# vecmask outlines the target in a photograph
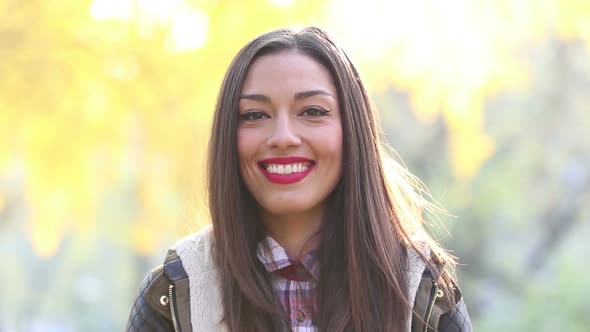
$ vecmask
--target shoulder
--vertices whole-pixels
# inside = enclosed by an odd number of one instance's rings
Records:
[[[200,272],[211,271],[214,269],[213,256],[213,229],[210,224],[199,231],[178,240],[171,250],[182,262],[189,275]],[[164,264],[165,264],[169,261],[168,257]]]
[[[127,331],[173,331],[172,315],[169,305],[169,288],[171,284],[176,284],[181,302],[177,309],[179,318],[190,322],[190,314],[185,309],[189,308],[189,302],[188,272],[193,269],[200,271],[212,270],[213,266],[211,254],[211,246],[212,228],[208,226],[201,230],[178,240],[166,254],[163,264],[153,269],[144,279],[139,288],[139,292],[128,318]]]
[[[212,244],[213,233],[213,229],[211,225],[207,225],[198,231],[188,235],[178,240],[172,247],[173,249],[178,251],[187,248],[192,247],[204,249]]]
[[[164,272],[164,267],[161,265],[151,271],[144,279],[139,287],[139,291],[129,315],[126,331],[130,332],[141,331],[173,331],[171,314],[169,310],[166,294],[168,287],[169,281]]]
[[[445,291],[438,284],[440,275],[443,268],[439,261],[428,250],[424,256],[417,254],[414,250],[414,254],[418,256],[423,263],[418,265],[423,267],[415,294],[410,294],[411,299],[413,306],[412,322],[411,331],[425,331],[426,324],[434,328],[433,331],[446,332],[468,332],[472,331],[471,321],[464,302],[461,291],[454,281],[453,286],[449,291],[453,294],[445,294]],[[412,256],[410,252],[410,264],[412,264]]]

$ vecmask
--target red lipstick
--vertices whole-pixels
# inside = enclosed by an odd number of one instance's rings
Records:
[[[277,157],[275,158],[268,158],[260,161],[258,164],[261,171],[270,182],[278,184],[290,184],[298,182],[304,179],[311,171],[315,166],[315,162],[311,159],[300,157]],[[308,164],[308,168],[305,171],[297,173],[285,174],[270,173],[266,168],[265,165],[272,164],[285,165],[294,163],[304,163]]]

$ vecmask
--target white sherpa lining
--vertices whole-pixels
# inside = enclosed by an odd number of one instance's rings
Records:
[[[178,241],[173,248],[175,249],[189,278],[191,320],[192,330],[196,332],[208,332],[227,331],[226,325],[220,323],[223,316],[222,302],[221,300],[219,278],[212,259],[211,244],[212,230],[210,226],[198,232],[190,235]]]
[[[189,278],[191,321],[193,331],[206,332],[214,332],[227,331],[225,324],[220,323],[223,313],[220,289],[219,279],[212,260],[211,246],[212,228],[208,226],[202,230],[181,239],[173,247],[180,258]],[[408,291],[410,303],[414,303],[416,295],[426,264],[419,254],[411,248],[408,252]],[[411,313],[407,322],[407,332],[411,327]],[[429,252],[425,252],[427,257]]]

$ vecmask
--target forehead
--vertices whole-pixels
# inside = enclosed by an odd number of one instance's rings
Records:
[[[248,70],[242,89],[242,93],[279,93],[283,92],[290,93],[294,93],[307,90],[322,89],[326,90],[336,96],[336,88],[332,77],[327,68],[310,56],[294,51],[282,51],[282,52],[264,55],[254,60]]]

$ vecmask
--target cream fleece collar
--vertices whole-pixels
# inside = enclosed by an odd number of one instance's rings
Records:
[[[173,246],[182,262],[189,279],[191,315],[191,322],[193,331],[214,332],[227,331],[225,324],[220,323],[223,315],[222,303],[220,293],[220,287],[218,275],[212,259],[211,245],[212,239],[212,228],[208,226],[202,230],[181,239]],[[411,248],[408,252],[408,291],[410,303],[414,303],[416,295],[426,264],[419,254]],[[411,323],[411,315],[409,315],[406,331],[410,331]]]

